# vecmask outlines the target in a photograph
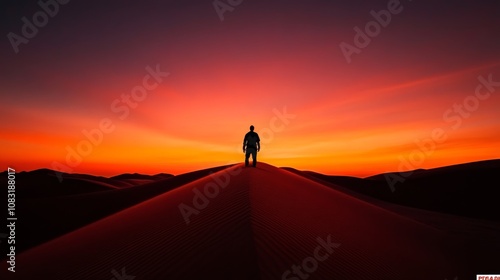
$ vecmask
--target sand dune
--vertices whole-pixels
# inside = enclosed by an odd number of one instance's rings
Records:
[[[158,195],[222,169],[226,167],[217,167],[187,173],[175,176],[164,174],[150,176],[146,175],[128,174],[108,178],[77,174],[65,174],[64,187],[72,188],[71,182],[68,178],[79,178],[83,180],[89,180],[88,183],[100,184],[97,180],[107,180],[108,183],[129,180],[133,178],[155,178],[155,181],[139,185],[124,187],[110,187],[99,191],[78,193],[71,191],[69,195],[44,196],[25,199],[21,196],[19,200],[17,213],[24,221],[18,225],[17,236],[24,241],[17,245],[17,251],[20,252],[74,230],[112,214]],[[40,187],[35,180],[25,179],[30,188]],[[50,185],[43,184],[40,189],[46,189],[49,185],[51,189],[60,188],[57,181]],[[47,172],[52,177],[55,172]],[[35,171],[28,174],[35,174],[39,171]]]
[[[313,172],[301,171],[290,169],[288,170],[324,184],[332,183],[334,188],[353,194],[358,194],[401,205],[445,213],[480,219],[486,219],[500,222],[500,212],[497,208],[497,187],[500,183],[500,178],[498,174],[500,170],[500,160],[488,160],[425,170],[421,169],[414,171],[410,176],[395,184],[391,190],[385,175],[402,177],[400,173],[390,173],[377,175],[362,179],[344,176],[330,176]]]
[[[55,172],[49,169],[40,169],[28,172],[19,172],[16,176],[16,193],[18,198],[33,198],[52,197],[88,193],[108,190],[118,188],[115,184],[105,180],[107,178],[95,176],[79,174],[71,174],[61,173],[64,179],[60,181]]]
[[[170,178],[174,175],[162,173],[154,175],[147,175],[136,173],[131,174],[129,173],[125,173],[127,174],[122,174],[108,178],[111,179],[130,184],[130,185],[135,186],[153,182],[160,180]]]
[[[174,176],[169,174],[144,175],[140,174],[123,174],[109,178],[100,176],[96,176],[84,174],[68,173],[56,172],[49,169],[39,169],[28,172],[24,171],[17,174],[16,183],[16,189],[18,197],[26,199],[54,197],[83,194],[109,190],[114,189],[126,188],[152,182],[159,180],[168,178]],[[1,173],[5,175],[6,171]]]
[[[18,255],[17,279],[111,279],[122,272],[140,279],[377,279],[452,279],[456,276],[466,278],[478,271],[477,263],[495,256],[477,254],[479,249],[465,248],[445,232],[395,212],[380,207],[285,170],[261,163],[258,168],[242,168],[236,165],[188,183]],[[207,186],[211,192],[205,200],[201,194]],[[180,206],[193,211],[189,214],[181,215]],[[475,264],[470,267],[471,253],[475,253]],[[487,265],[482,269],[492,269]]]

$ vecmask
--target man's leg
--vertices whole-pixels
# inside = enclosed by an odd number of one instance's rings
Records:
[[[252,159],[253,167],[256,167],[257,161],[257,151],[254,149],[252,152]]]
[[[250,164],[249,163],[250,152],[248,148],[246,149],[245,160],[245,165],[246,167]]]

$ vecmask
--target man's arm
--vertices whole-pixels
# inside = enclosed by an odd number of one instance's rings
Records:
[[[259,153],[260,149],[260,138],[257,133],[257,139],[256,144],[257,150]]]
[[[247,135],[246,134],[243,140],[243,152],[245,153],[246,152],[245,148],[247,139]]]

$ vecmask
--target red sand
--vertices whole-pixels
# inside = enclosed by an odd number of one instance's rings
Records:
[[[258,168],[242,168],[241,164],[202,178],[170,191],[18,255],[16,263],[15,279],[110,279],[123,272],[137,279],[379,279],[452,279],[456,276],[468,275],[466,263],[459,244],[454,244],[445,233],[406,217],[386,210],[295,174],[260,162]],[[187,225],[179,209],[180,204],[193,207],[194,190],[203,191],[207,184],[214,186],[218,182],[220,191],[205,201],[206,207],[191,215]],[[319,245],[329,239],[334,245],[327,249]],[[0,273],[12,277],[14,273],[6,272],[5,262]],[[292,265],[306,266],[292,272]]]

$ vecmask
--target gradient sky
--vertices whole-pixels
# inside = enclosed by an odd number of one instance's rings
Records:
[[[480,77],[500,82],[500,1],[400,1],[402,12],[392,15],[390,22],[348,63],[339,46],[343,42],[354,45],[355,27],[363,29],[373,18],[369,11],[387,9],[388,1],[244,1],[230,12],[225,12],[221,21],[211,1],[72,1],[60,8],[27,44],[20,44],[17,55],[9,40],[9,31],[22,36],[23,16],[32,22],[33,15],[42,8],[34,1],[3,1],[1,5],[2,31],[0,71],[1,163],[20,171],[59,166],[64,171],[102,175],[113,175],[126,172],[153,173],[166,172],[175,174],[242,161],[241,141],[251,123],[263,139],[260,160],[278,166],[286,166],[332,174],[367,176],[383,172],[434,167],[479,160],[500,158],[500,86],[480,89],[483,101],[474,96]],[[147,66],[171,73],[126,115],[112,108],[112,104],[123,106],[121,95],[129,95],[134,87],[142,85]],[[81,132],[96,130],[103,119],[110,120],[114,130],[104,134],[100,143],[85,146],[86,136]],[[436,128],[444,134],[440,142],[429,140]],[[283,122],[275,114],[286,109],[292,117]],[[423,155],[419,150],[418,141],[433,151]],[[76,159],[68,149],[78,153],[78,147],[89,148]],[[462,105],[467,105],[461,114],[453,104]]]

